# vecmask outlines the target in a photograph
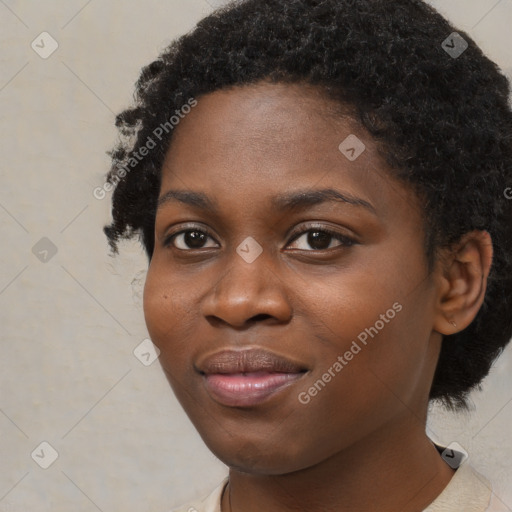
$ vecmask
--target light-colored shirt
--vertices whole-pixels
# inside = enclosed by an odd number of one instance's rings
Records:
[[[456,470],[450,481],[441,493],[423,512],[510,512],[511,508],[507,507],[493,492],[490,482],[467,463],[463,463]],[[228,476],[203,500],[199,500],[173,510],[170,512],[221,512],[221,497],[228,480]]]

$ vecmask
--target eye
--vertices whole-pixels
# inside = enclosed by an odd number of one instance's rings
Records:
[[[171,244],[176,248],[183,251],[206,248],[216,247],[216,245],[205,246],[204,244],[208,238],[213,239],[207,231],[201,229],[195,228],[193,229],[188,229],[180,231],[169,236],[164,241],[164,246],[168,248]]]
[[[314,226],[293,236],[291,242],[303,241],[294,249],[310,251],[310,250],[319,251],[330,249],[334,247],[348,247],[357,243],[352,238],[322,226]],[[189,228],[170,235],[163,242],[164,247],[168,247],[172,245],[176,249],[184,251],[198,250],[208,248],[217,247],[218,245],[207,230],[196,228]],[[209,239],[213,241],[213,245],[205,245]],[[332,241],[338,241],[337,245],[332,245]],[[308,244],[311,249],[308,249]]]
[[[321,226],[317,227],[313,227],[300,233],[292,238],[292,242],[303,240],[301,243],[302,247],[296,247],[296,249],[308,251],[307,244],[314,250],[322,250],[331,249],[332,247],[331,243],[336,240],[339,242],[335,247],[344,246],[351,246],[355,244],[355,240],[342,234]]]

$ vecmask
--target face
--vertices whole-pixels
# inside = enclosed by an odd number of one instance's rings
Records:
[[[439,347],[432,328],[436,290],[425,257],[422,211],[415,195],[391,176],[369,135],[349,117],[333,116],[336,105],[311,86],[261,83],[214,92],[198,99],[198,104],[178,125],[163,166],[159,205],[155,225],[155,245],[144,291],[144,311],[149,334],[161,352],[160,362],[178,399],[210,450],[226,464],[250,473],[282,474],[310,467],[386,429],[403,429],[408,416],[423,417]],[[340,145],[351,133],[361,141],[352,138]]]

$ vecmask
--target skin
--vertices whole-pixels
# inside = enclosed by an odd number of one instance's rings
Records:
[[[144,314],[151,338],[161,351],[160,362],[177,397],[210,450],[230,468],[229,482],[222,499],[222,511],[369,511],[420,512],[440,494],[455,472],[444,462],[425,433],[428,396],[443,336],[467,327],[481,307],[492,257],[492,245],[487,232],[471,232],[451,251],[442,252],[429,273],[424,248],[423,210],[415,194],[391,175],[370,136],[349,117],[333,116],[338,106],[312,86],[262,83],[218,91],[198,98],[198,105],[179,123],[163,166],[160,198],[170,190],[190,190],[203,193],[219,204],[216,213],[174,200],[163,203],[156,213],[155,246],[144,290]],[[297,361],[308,369],[301,379],[256,406],[245,408],[224,406],[211,399],[195,366],[199,358],[222,348],[261,347]],[[371,208],[338,202],[326,202],[286,211],[272,209],[270,198],[293,190],[332,188],[368,202]],[[403,307],[306,405],[298,400],[348,349],[364,329],[374,325],[397,302]],[[350,134],[355,134],[367,148],[355,161],[349,161],[337,147]],[[264,251],[249,264],[235,250],[250,235]],[[317,243],[307,235],[324,227],[353,240],[349,244],[332,237]],[[191,247],[189,239],[179,235],[169,242],[168,237],[185,229],[207,231],[202,243]]]

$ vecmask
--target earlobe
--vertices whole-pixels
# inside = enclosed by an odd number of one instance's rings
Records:
[[[437,312],[434,322],[433,329],[442,334],[450,335],[465,329],[475,318],[484,300],[487,284],[487,279],[491,268],[493,251],[491,238],[488,232],[476,230],[465,234],[457,244],[451,248],[449,255],[445,259],[445,263],[440,271],[440,284],[438,288],[438,294],[436,308]]]

